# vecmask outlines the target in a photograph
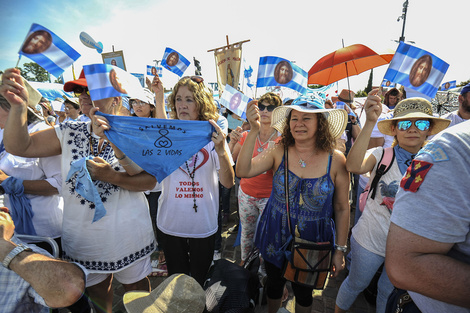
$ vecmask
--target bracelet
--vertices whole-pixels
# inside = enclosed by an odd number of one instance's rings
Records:
[[[348,249],[347,245],[343,246],[339,245],[336,245],[336,250],[338,250],[344,253],[348,252],[347,251],[347,247]]]
[[[119,161],[120,161],[126,158],[126,155],[125,154],[120,158],[115,155],[115,158]]]
[[[10,252],[4,259],[2,263],[5,268],[10,269],[9,266],[12,260],[20,253],[24,251],[32,251],[30,248],[22,244],[19,244],[12,250]]]

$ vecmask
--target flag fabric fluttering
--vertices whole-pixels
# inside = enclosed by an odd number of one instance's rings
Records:
[[[147,65],[147,74],[145,75],[152,76],[159,75],[157,76],[162,77],[162,69],[163,68],[150,65]]]
[[[144,92],[138,78],[116,66],[108,64],[92,64],[83,66],[83,68],[86,78],[91,99],[94,101],[107,98],[119,96],[126,96],[138,98],[143,95]]]
[[[250,80],[250,79],[252,75],[253,70],[251,66],[251,64],[248,69],[245,68],[244,72],[244,76],[247,80],[247,86],[250,88],[254,86],[254,85]]]
[[[443,91],[446,91],[452,88],[456,88],[456,80],[452,80],[454,81],[450,81],[446,82],[441,85],[441,89],[439,90]]]
[[[181,77],[189,65],[191,63],[185,57],[178,52],[168,47],[165,50],[161,63],[162,67],[163,67]]]
[[[106,117],[111,127],[109,131],[105,131],[107,137],[134,162],[147,172],[155,177],[159,183],[160,182],[211,141],[211,138],[214,128],[208,121],[190,121],[171,119],[165,119],[143,118],[127,116],[120,116],[105,114],[98,111],[96,114]]]
[[[226,85],[221,97],[220,101],[221,105],[222,105],[237,115],[246,120],[246,111],[247,103],[251,101],[252,99],[242,93],[229,85]]]
[[[448,71],[449,64],[432,54],[422,49],[400,42],[400,43],[384,76],[384,79],[397,83],[432,98],[434,97],[446,72]]]
[[[25,56],[34,61],[50,73],[56,77],[58,77],[63,73],[65,69],[72,65],[81,55],[64,41],[48,29],[38,24],[33,23],[18,53]]]
[[[381,85],[381,87],[389,87],[391,88],[396,87],[396,83],[390,81],[386,79],[384,79]]]
[[[291,62],[282,58],[271,56],[260,57],[256,87],[281,86],[286,87],[294,90],[304,95],[308,92],[307,85],[307,72]]]

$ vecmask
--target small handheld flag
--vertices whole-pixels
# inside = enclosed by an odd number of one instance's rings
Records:
[[[266,56],[260,58],[258,73],[257,84],[256,82],[257,87],[280,86],[287,87],[305,95],[308,91],[307,86],[307,72],[302,69],[288,60],[272,56]]]
[[[161,62],[162,67],[163,67],[181,77],[191,62],[186,59],[186,58],[176,51],[172,49],[167,47],[165,50],[164,55]]]
[[[34,61],[57,78],[64,72],[64,70],[80,57],[80,54],[76,51],[64,41],[48,29],[38,24],[32,24],[32,25],[18,53],[27,57]]]
[[[229,85],[226,85],[221,97],[220,101],[222,105],[237,115],[246,120],[246,111],[247,103],[252,100],[250,98]]]
[[[422,49],[400,42],[396,51],[385,74],[384,79],[400,84],[432,98],[434,97],[447,70],[450,65],[434,55]]]

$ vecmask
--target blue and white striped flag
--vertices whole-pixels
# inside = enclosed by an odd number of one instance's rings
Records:
[[[388,87],[392,88],[396,86],[396,83],[392,82],[387,79],[384,79],[381,85],[381,87]]]
[[[56,77],[58,77],[63,73],[65,69],[72,65],[81,55],[64,41],[48,29],[38,24],[33,23],[18,53],[25,56],[34,61],[50,73]]]
[[[456,80],[452,80],[454,81],[449,81],[444,83],[441,85],[441,89],[439,90],[444,91],[451,89],[452,88],[456,88]]]
[[[246,120],[246,111],[247,103],[251,101],[252,99],[242,93],[231,86],[227,84],[222,94],[220,101],[221,105],[222,105],[237,115]]]
[[[257,87],[280,86],[287,87],[305,95],[308,91],[307,86],[307,72],[296,65],[285,59],[271,56],[260,57],[257,81]]]
[[[165,50],[164,55],[161,62],[162,67],[163,67],[181,77],[191,62],[186,59],[186,58],[176,51],[172,49],[167,47]]]
[[[86,78],[91,99],[94,101],[107,98],[119,96],[126,96],[138,98],[143,95],[144,92],[138,78],[116,66],[108,64],[92,64],[83,66],[84,73]]]
[[[147,65],[147,75],[150,76],[155,76],[157,73],[159,77],[162,77],[162,67],[158,67],[150,65]]]
[[[434,55],[422,49],[400,42],[400,43],[386,72],[383,78],[402,85],[432,98],[434,97],[448,68],[449,64],[440,59]]]

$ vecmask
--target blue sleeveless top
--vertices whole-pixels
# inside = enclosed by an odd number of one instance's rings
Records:
[[[289,205],[292,233],[294,233],[296,224],[302,239],[318,242],[333,240],[335,226],[332,218],[333,210],[333,203],[334,185],[330,177],[331,161],[331,154],[328,159],[327,174],[317,178],[300,178],[288,170],[289,192]],[[280,268],[284,265],[286,249],[292,239],[287,220],[287,213],[285,201],[285,195],[284,172],[285,162],[284,157],[273,178],[273,188],[269,199],[259,221],[255,238],[255,244],[259,249],[264,259]]]

